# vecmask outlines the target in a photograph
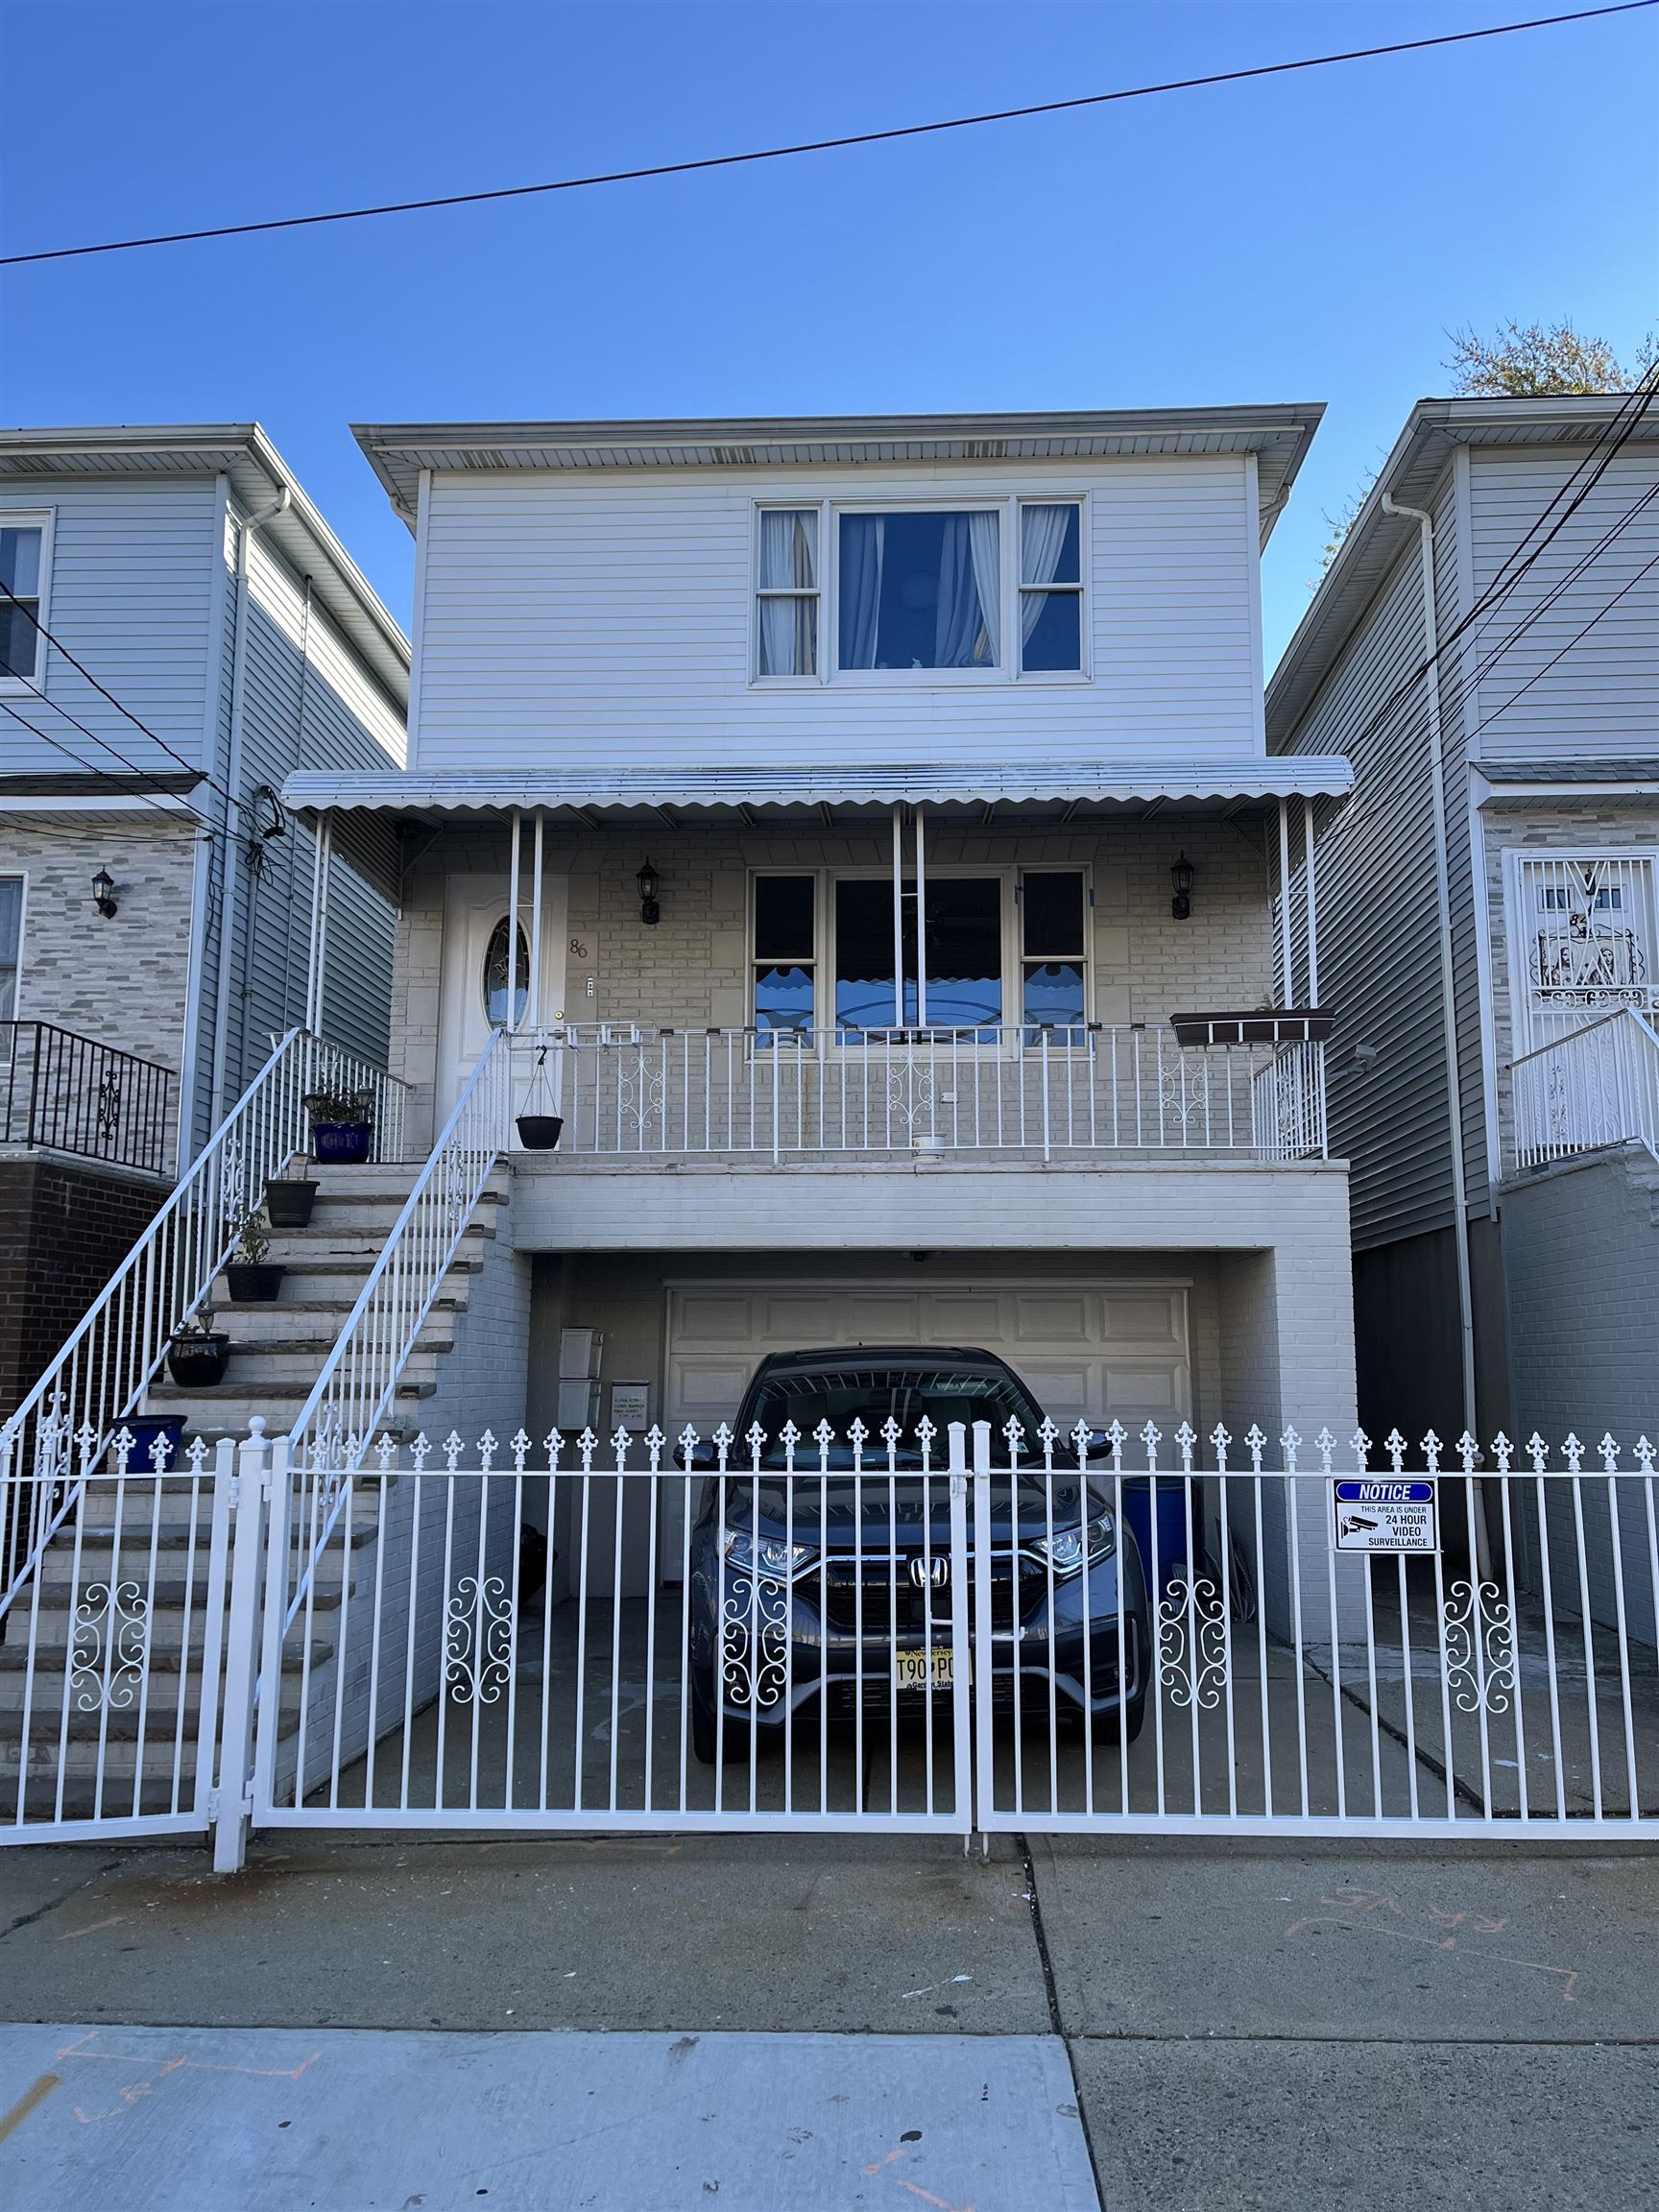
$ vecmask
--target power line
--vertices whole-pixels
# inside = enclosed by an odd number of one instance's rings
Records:
[[[0,590],[33,624],[36,632],[109,704],[174,762],[218,793],[229,806],[244,811],[244,805],[207,771],[174,749],[102,684],[69,649],[40,621],[36,613],[0,578]],[[129,772],[139,777],[149,773],[129,760],[115,747],[76,720],[60,704],[40,692],[42,703],[49,706],[117,758]]]
[[[1659,566],[1659,554],[1655,554],[1548,661],[1544,662],[1519,689],[1480,721],[1469,734],[1471,738],[1479,735],[1504,713],[1555,665],[1647,576]]]
[[[1616,4],[1457,33],[1317,56],[905,126],[510,187],[501,187],[0,256],[0,267],[15,266],[522,198],[684,175],[905,139],[1167,94],[1278,76],[1349,62],[1443,47],[1634,12],[1659,5],[1659,0],[1616,0]]]
[[[153,775],[124,761],[130,777],[149,788],[149,795],[156,800],[166,799],[176,803],[171,806],[157,806],[157,811],[193,823],[206,835],[216,838],[227,834],[200,815],[188,803],[187,795],[159,788]],[[65,742],[34,723],[12,703],[0,698],[0,709],[42,742],[63,755],[80,770],[108,783],[126,781],[85,759]],[[73,725],[95,742],[104,742],[78,721]],[[122,796],[146,796],[142,788],[138,792],[123,791]]]

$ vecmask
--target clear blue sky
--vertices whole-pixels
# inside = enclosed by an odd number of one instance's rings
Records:
[[[261,421],[397,615],[407,620],[413,550],[346,429],[348,421],[1141,406],[1324,398],[1331,411],[1266,557],[1268,665],[1299,617],[1334,510],[1387,448],[1415,397],[1444,389],[1447,328],[1567,315],[1629,353],[1659,315],[1659,11],[1417,55],[702,177],[8,272],[0,289],[0,422]],[[510,1],[105,6],[9,0],[0,33],[5,100],[0,230],[9,251],[619,167],[848,132],[1501,21],[1549,10],[1495,1],[1076,5],[834,4],[521,5]]]

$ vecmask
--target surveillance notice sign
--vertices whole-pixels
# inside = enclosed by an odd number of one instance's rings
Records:
[[[1383,1477],[1359,1477],[1335,1480],[1334,1487],[1334,1544],[1338,1551],[1393,1553],[1432,1553],[1438,1550],[1435,1486],[1431,1481]]]

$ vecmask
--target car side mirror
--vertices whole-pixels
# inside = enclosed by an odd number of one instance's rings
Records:
[[[691,1448],[688,1464],[690,1469],[698,1471],[709,1471],[716,1468],[718,1459],[717,1450],[711,1439],[701,1439]]]

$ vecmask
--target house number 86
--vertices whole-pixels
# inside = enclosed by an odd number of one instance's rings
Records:
[[[589,955],[588,946],[585,941],[573,935],[568,941],[568,948],[571,954],[579,959],[586,959]]]

